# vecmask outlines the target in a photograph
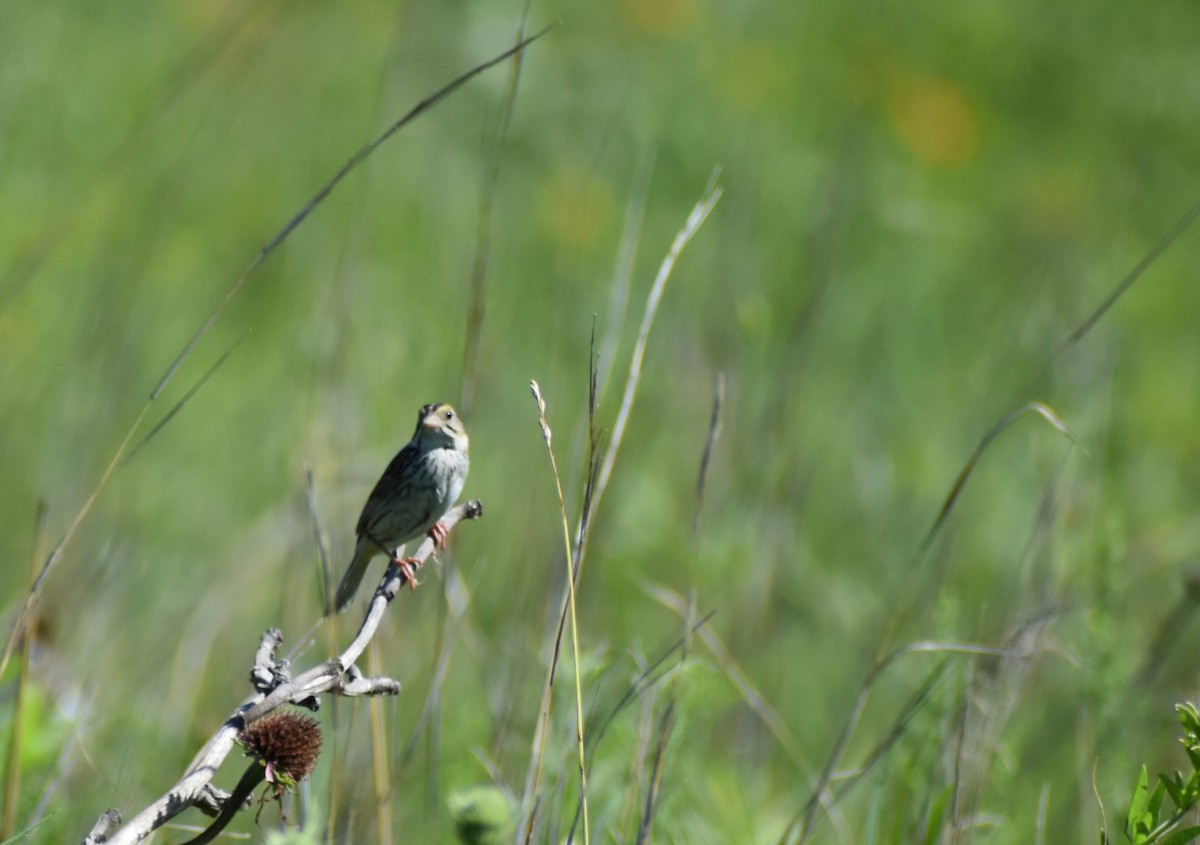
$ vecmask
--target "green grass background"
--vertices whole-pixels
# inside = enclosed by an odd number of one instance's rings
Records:
[[[633,842],[647,796],[646,758],[673,712],[653,827],[658,842],[779,842],[808,799],[881,647],[931,640],[1024,648],[1023,660],[913,653],[880,676],[836,770],[853,773],[894,730],[887,752],[854,784],[839,776],[810,834],[818,842],[920,842],[948,788],[958,796],[927,842],[1095,842],[1103,810],[1116,833],[1139,765],[1181,767],[1171,704],[1195,694],[1197,661],[1186,581],[1200,541],[1200,288],[1194,281],[1199,232],[1185,232],[1078,345],[1053,353],[1200,196],[1200,118],[1195,3],[800,3],[533,3],[528,26],[562,23],[527,52],[506,142],[498,143],[510,67],[493,69],[385,144],[256,271],[150,410],[143,433],[235,342],[230,360],[112,480],[46,583],[29,681],[17,828],[48,815],[34,841],[78,841],[109,805],[131,814],[161,794],[240,699],[260,632],[279,625],[290,647],[320,615],[320,568],[305,473],[337,571],[350,553],[358,507],[426,401],[460,401],[481,200],[498,157],[478,384],[464,413],[473,443],[468,495],[484,500],[485,519],[457,528],[443,567],[390,609],[371,668],[402,680],[404,692],[384,705],[393,842],[453,841],[447,796],[479,784],[522,790],[564,566],[557,500],[527,381],[541,381],[574,522],[584,475],[589,334],[618,343],[603,379],[598,421],[611,432],[643,302],[661,258],[717,165],[724,196],[676,267],[652,332],[633,416],[593,533],[578,595],[585,713],[601,719],[686,626],[662,595],[693,603],[721,650],[693,641],[686,660],[619,714],[590,762],[590,832],[593,840]],[[511,45],[523,12],[520,3],[69,2],[8,6],[0,30],[0,589],[9,621],[27,592],[39,500],[47,505],[45,543],[57,542],[87,498],[164,370],[263,245],[359,147],[442,83]],[[343,841],[380,841],[366,701],[325,701],[326,754],[306,793]],[[562,841],[575,804],[570,660],[557,688],[535,842]],[[1076,434],[1078,445],[1031,415],[993,442],[927,554],[920,545],[981,436],[1028,400],[1047,402]],[[718,373],[728,386],[695,538],[696,483]],[[612,305],[623,231],[637,232],[628,302]],[[436,719],[417,733],[441,646],[452,650]],[[945,660],[923,706],[897,730],[905,705]],[[16,664],[5,677],[0,708],[10,735]],[[323,635],[295,659],[305,667],[328,656]]]

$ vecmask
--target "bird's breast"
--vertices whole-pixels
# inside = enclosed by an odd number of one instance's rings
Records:
[[[461,494],[464,486],[469,466],[468,457],[463,453],[454,449],[436,449],[427,454],[427,460],[438,498],[442,502],[444,509],[449,509]]]

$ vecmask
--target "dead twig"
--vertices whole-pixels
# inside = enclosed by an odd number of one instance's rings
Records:
[[[211,800],[210,784],[215,774],[233,749],[238,736],[248,725],[285,705],[295,705],[316,711],[320,706],[319,695],[326,692],[346,696],[397,694],[401,688],[399,682],[385,677],[365,678],[355,664],[374,635],[388,606],[407,582],[407,576],[393,563],[388,568],[370,603],[366,616],[356,636],[340,655],[293,677],[287,660],[276,657],[283,638],[279,629],[270,629],[263,636],[256,654],[250,680],[257,691],[239,706],[196,756],[182,778],[171,789],[110,836],[107,832],[120,823],[120,814],[114,810],[106,811],[84,841],[82,845],[132,845],[142,840],[185,809]],[[478,519],[483,513],[481,502],[475,500],[451,509],[441,520],[448,530],[464,519]],[[427,537],[410,560],[415,573],[436,550],[433,537]]]

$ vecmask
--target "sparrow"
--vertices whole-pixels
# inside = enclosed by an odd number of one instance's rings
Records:
[[[336,592],[335,607],[339,613],[350,603],[371,561],[376,555],[384,554],[403,571],[411,588],[415,589],[416,581],[412,558],[399,558],[400,546],[427,533],[439,547],[444,547],[449,530],[439,522],[460,496],[468,473],[468,438],[463,423],[451,405],[433,402],[420,408],[416,429],[409,443],[400,450],[389,464],[365,503],[356,527],[357,540],[354,554]]]

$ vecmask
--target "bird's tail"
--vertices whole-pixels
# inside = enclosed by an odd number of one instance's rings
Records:
[[[350,604],[366,572],[369,562],[379,551],[365,538],[361,538],[357,544],[354,556],[346,570],[337,590],[335,598],[335,612],[341,612]]]

